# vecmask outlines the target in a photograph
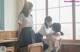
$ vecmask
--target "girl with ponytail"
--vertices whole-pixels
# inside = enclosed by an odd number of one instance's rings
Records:
[[[62,40],[61,36],[64,35],[62,31],[61,33],[61,24],[59,23],[54,23],[51,25],[52,29],[52,33],[49,38],[49,47],[46,51],[50,50],[48,51],[51,52],[58,52],[59,49],[61,44],[61,40]],[[56,43],[57,40],[59,42]],[[58,45],[58,43],[59,43],[59,44]],[[56,45],[57,44],[57,47]]]
[[[44,20],[44,23],[39,30],[35,35],[36,38],[35,39],[36,42],[43,42],[44,46],[43,44],[44,50],[43,48],[44,52],[48,47],[48,43],[47,45],[43,40],[43,36],[49,36],[52,30],[51,31],[52,19],[50,16],[46,16]]]

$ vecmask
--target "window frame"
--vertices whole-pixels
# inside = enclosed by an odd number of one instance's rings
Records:
[[[62,43],[80,43],[80,40],[78,40],[76,39],[76,16],[75,17],[76,13],[75,12],[76,10],[75,10],[75,6],[77,6],[75,5],[75,2],[72,2],[72,31],[73,31],[73,34],[72,35],[73,35],[73,39],[72,40],[66,40],[66,39],[63,39]],[[46,6],[46,8],[48,10],[48,6],[47,5],[48,5],[48,2],[45,3],[47,4]],[[60,7],[60,0],[59,0],[59,7]],[[65,7],[65,6],[61,6],[61,7]],[[59,8],[59,12],[60,12],[60,8]],[[47,12],[47,15],[48,15],[48,12]],[[60,13],[59,13],[59,16],[60,16]],[[48,0],[47,0],[48,1]],[[68,7],[68,6],[67,6]],[[59,17],[60,18],[60,17]]]
[[[75,6],[75,2],[72,2],[72,32],[73,30],[72,36],[73,34],[73,38],[74,39],[70,40],[63,39],[63,42],[67,43],[65,42],[70,43],[80,43],[80,40],[76,40],[76,21],[75,10],[76,12],[75,8],[76,4]],[[48,11],[48,0],[46,0],[46,4],[45,8],[47,9],[45,9],[46,11],[45,13],[47,17],[49,12]],[[60,20],[60,0],[59,1],[59,18]],[[66,6],[61,6],[61,7],[65,7]],[[38,25],[40,24],[35,24]],[[67,5],[67,7],[68,7],[68,6]]]

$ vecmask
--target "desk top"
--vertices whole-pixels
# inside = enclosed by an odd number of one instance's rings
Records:
[[[5,43],[14,42],[18,41],[18,38],[7,38],[5,39],[0,39],[0,43]]]

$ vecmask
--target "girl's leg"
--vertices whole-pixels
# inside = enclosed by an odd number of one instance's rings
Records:
[[[41,42],[43,42],[43,51],[44,51],[49,47],[48,44],[47,44],[43,41],[42,36],[38,33],[36,33],[35,36],[35,41],[36,43]]]
[[[55,46],[51,52],[57,52]]]
[[[43,50],[44,52],[47,48],[48,49],[49,46],[45,43],[43,41]]]
[[[54,49],[49,46],[48,49],[47,49],[43,52],[50,52]]]

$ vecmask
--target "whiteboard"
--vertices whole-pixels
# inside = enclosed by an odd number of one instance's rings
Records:
[[[0,30],[4,30],[4,0],[0,0]]]

